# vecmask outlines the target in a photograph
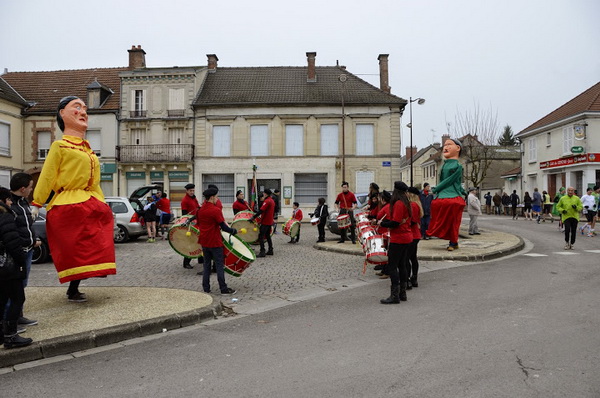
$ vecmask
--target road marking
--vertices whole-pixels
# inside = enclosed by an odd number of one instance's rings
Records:
[[[600,254],[600,250],[585,250],[585,252],[594,253]]]
[[[562,252],[555,252],[552,254],[565,255],[574,255],[578,254],[577,252],[569,251],[566,251]]]
[[[524,256],[537,257],[542,257],[549,256],[545,254],[533,253],[526,253],[528,254],[524,254]]]

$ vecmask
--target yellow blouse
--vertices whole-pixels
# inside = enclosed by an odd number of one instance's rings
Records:
[[[45,161],[34,191],[33,200],[34,205],[40,207],[46,202],[52,191],[56,192],[47,206],[47,211],[56,205],[63,205],[86,202],[92,196],[105,203],[104,195],[100,187],[100,166],[98,158],[91,149],[88,141],[74,136],[64,135],[61,140],[53,142]]]

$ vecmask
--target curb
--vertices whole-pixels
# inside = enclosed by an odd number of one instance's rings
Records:
[[[0,349],[0,368],[7,368],[24,363],[53,357],[112,344],[131,339],[161,333],[165,330],[171,330],[186,327],[214,319],[223,312],[222,301],[209,306],[175,314],[144,320],[66,336],[62,336],[36,342],[26,347],[15,349]]]

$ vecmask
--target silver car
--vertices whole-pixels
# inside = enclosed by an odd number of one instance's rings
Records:
[[[141,223],[142,219],[136,210],[141,210],[138,204],[124,197],[106,197],[105,199],[111,208],[116,217],[117,229],[114,239],[115,243],[123,243],[138,238],[138,237],[146,234],[146,230]]]

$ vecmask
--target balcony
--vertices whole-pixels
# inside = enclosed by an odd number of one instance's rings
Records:
[[[168,117],[184,117],[185,115],[185,111],[184,109],[180,109],[178,110],[168,110]]]
[[[116,147],[116,155],[117,161],[129,163],[146,163],[185,162],[189,162],[193,161],[194,155],[194,145],[190,144],[158,144],[156,145],[125,145]]]
[[[147,115],[147,111],[145,110],[133,110],[135,111],[130,111],[130,118],[145,118]]]

